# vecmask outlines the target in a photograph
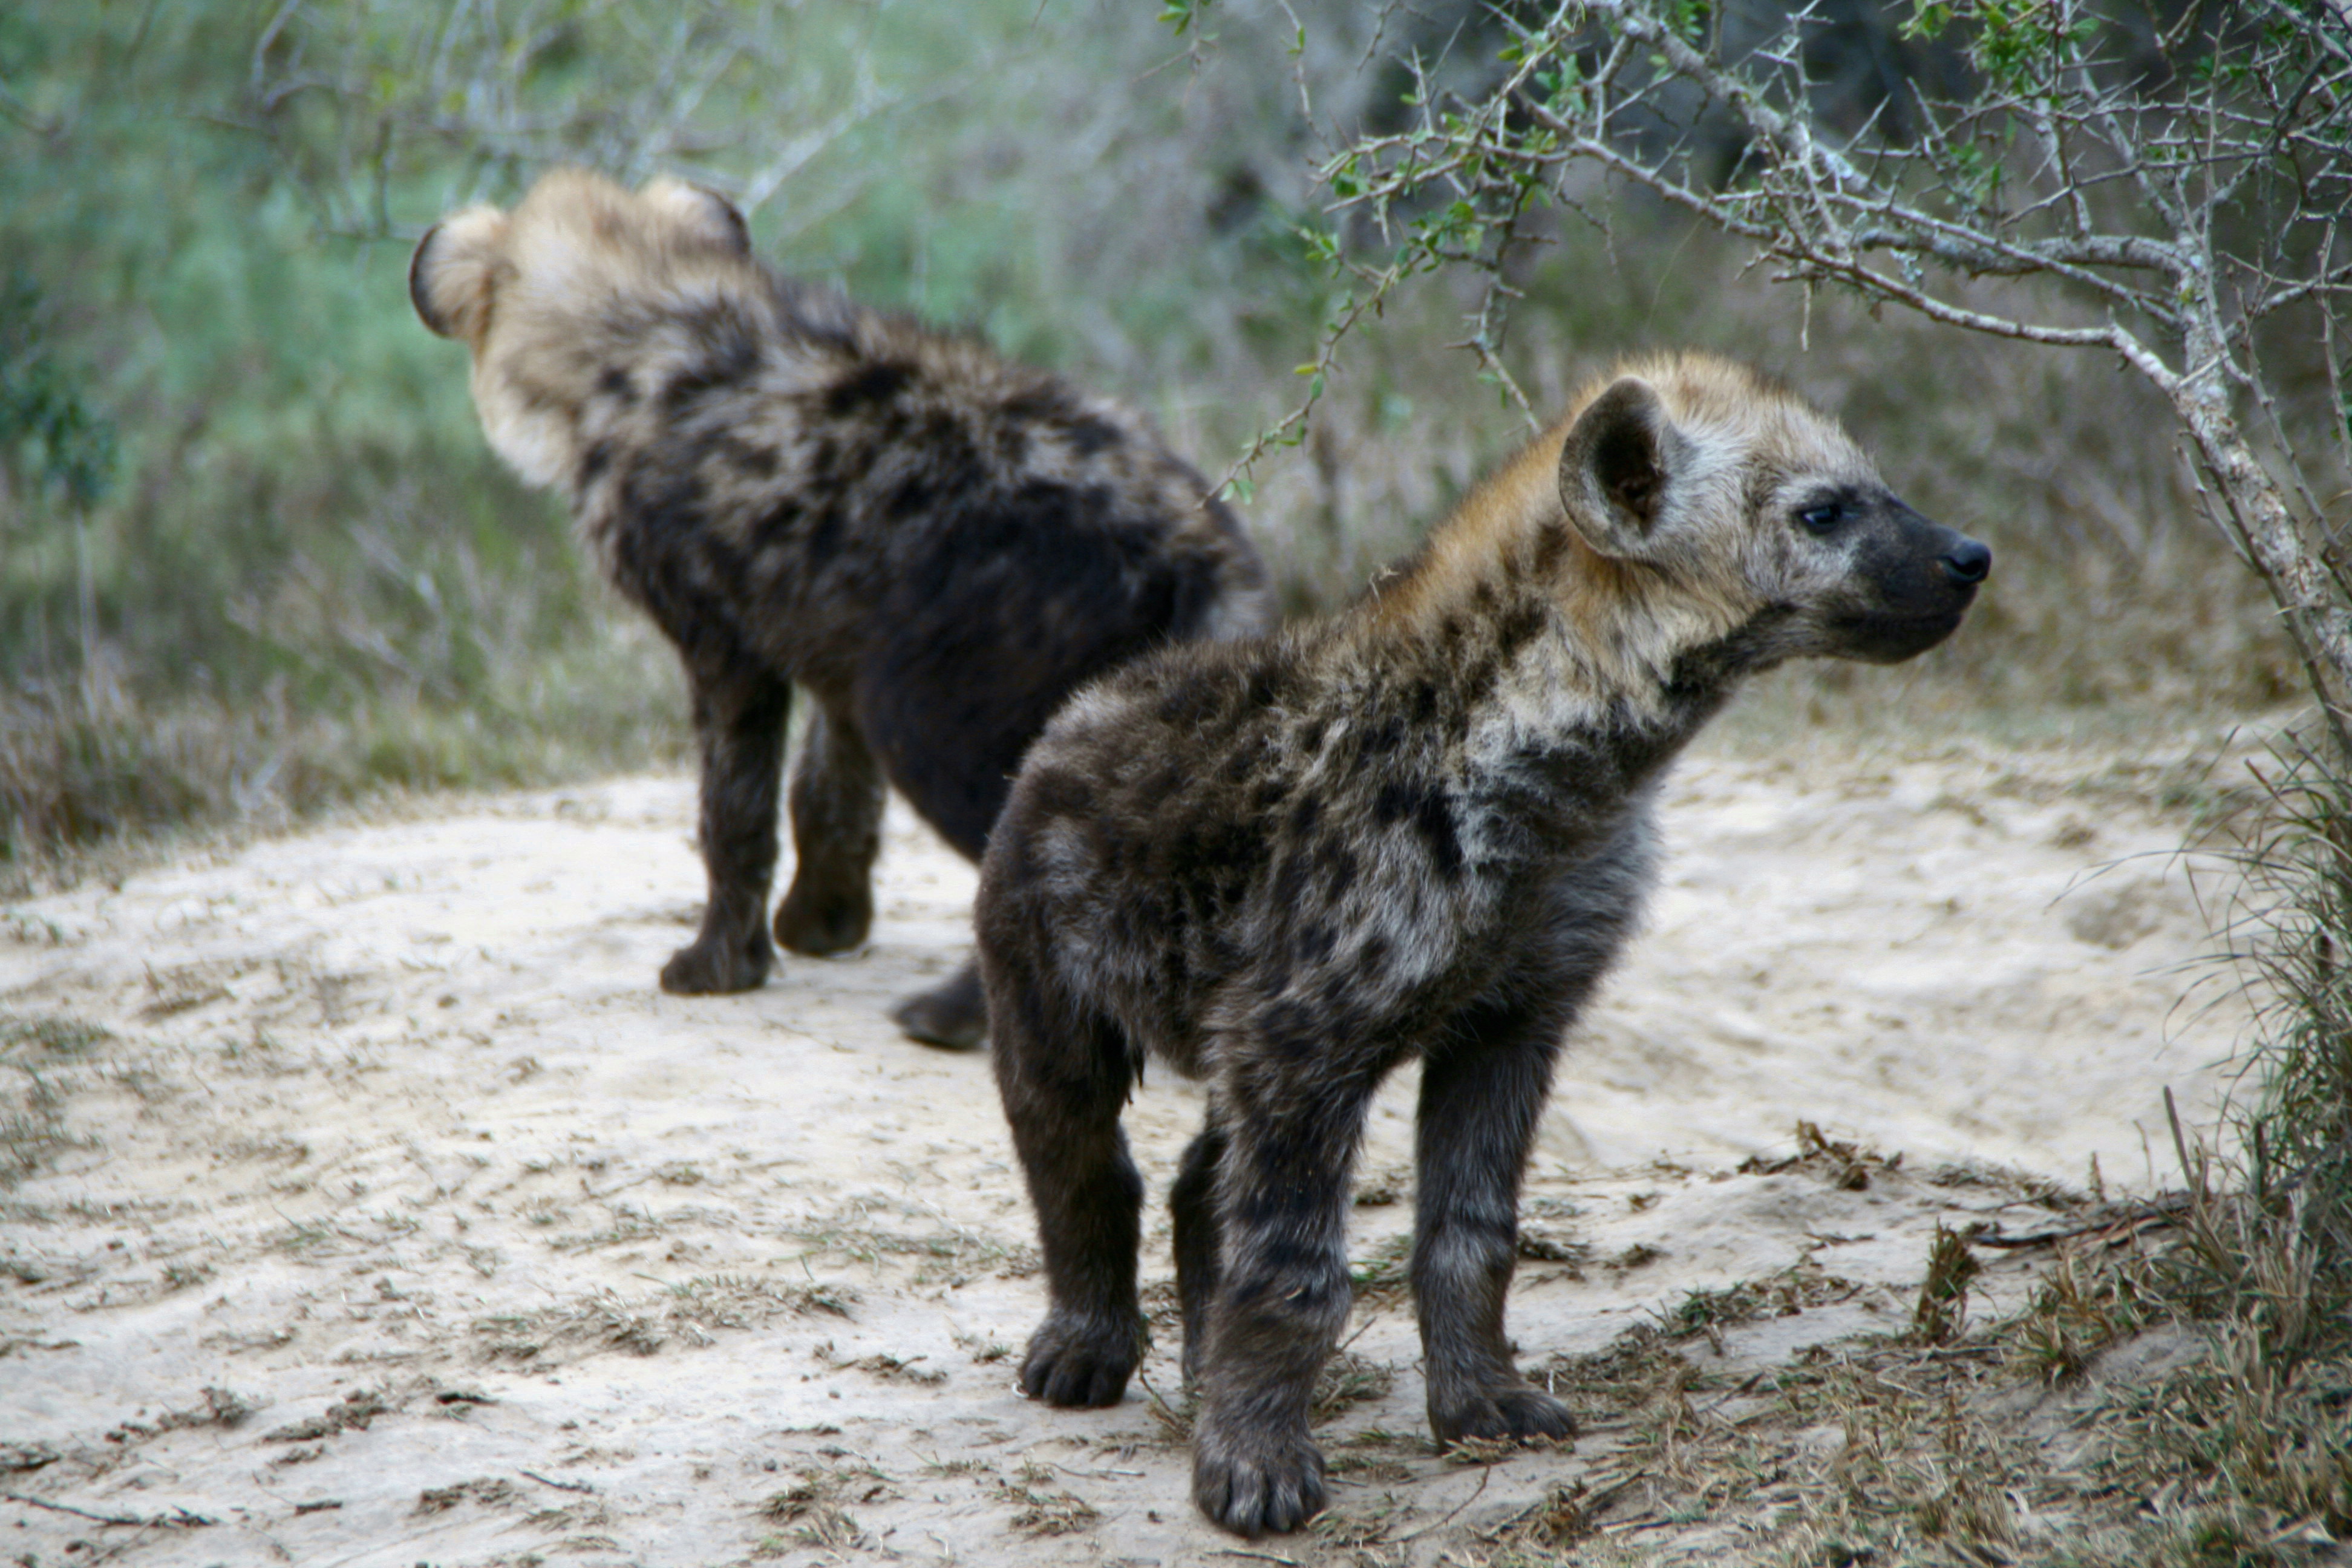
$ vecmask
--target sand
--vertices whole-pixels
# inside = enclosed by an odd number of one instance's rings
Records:
[[[568,790],[454,800],[203,856],[7,909],[0,923],[0,1103],[18,1179],[0,1193],[0,1552],[12,1563],[430,1564],[898,1561],[927,1563],[1431,1563],[1467,1549],[1565,1477],[1607,1474],[1623,1435],[1592,1422],[1573,1448],[1465,1465],[1428,1447],[1411,1311],[1392,1289],[1366,1293],[1322,1434],[1339,1484],[1321,1530],[1247,1547],[1196,1517],[1175,1412],[1139,1387],[1110,1411],[1062,1413],[1023,1401],[1012,1374],[1043,1301],[1032,1232],[984,1060],[899,1039],[882,1008],[961,955],[974,874],[894,805],[872,944],[836,961],[789,960],[762,991],[724,999],[663,996],[652,978],[697,916],[689,781],[642,776]],[[1905,1322],[1937,1224],[2031,1231],[2048,1183],[2145,1191],[2171,1174],[2160,1095],[2210,1115],[2245,1007],[2200,958],[2210,946],[2174,816],[2137,803],[2094,756],[1955,748],[1685,763],[1670,789],[1668,870],[1646,931],[1568,1054],[1528,1186],[1528,1244],[1510,1323],[1528,1365],[1596,1350],[1694,1291],[1805,1268],[1843,1282],[1807,1310],[1738,1328],[1699,1352],[1759,1362]],[[1138,1095],[1127,1122],[1154,1192],[1143,1269],[1159,1329],[1146,1382],[1179,1405],[1163,1194],[1201,1096],[1162,1072]],[[1410,1224],[1410,1072],[1383,1091],[1366,1141],[1351,1251],[1376,1275]],[[1853,1190],[1831,1161],[1784,1166],[1800,1120],[1900,1162]],[[1992,1258],[1979,1310],[2017,1299],[2033,1265],[2026,1250]],[[1707,1534],[1631,1524],[1654,1552],[1738,1556]]]

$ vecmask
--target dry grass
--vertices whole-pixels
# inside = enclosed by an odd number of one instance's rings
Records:
[[[1024,1463],[1014,1479],[998,1483],[997,1500],[1014,1508],[1011,1527],[1020,1533],[1041,1537],[1074,1533],[1092,1526],[1101,1516],[1092,1505],[1059,1486],[1051,1468],[1033,1463]]]
[[[877,1468],[844,1453],[830,1466],[811,1465],[801,1468],[793,1484],[767,1497],[757,1510],[771,1521],[790,1526],[790,1543],[839,1552],[866,1545],[868,1537],[847,1510],[847,1503],[875,1503],[898,1496],[897,1485]],[[757,1556],[782,1555],[790,1547],[783,1539],[765,1544]]]
[[[959,1286],[976,1277],[1025,1278],[1042,1267],[1035,1247],[1019,1245],[950,1220],[919,1205],[898,1204],[887,1208],[861,1200],[835,1214],[796,1226],[787,1232],[807,1246],[807,1255],[833,1265],[853,1263],[877,1269],[889,1258],[912,1261],[911,1284]]]
[[[2023,1310],[1970,1328],[1965,1309],[1978,1264],[1967,1234],[1939,1228],[1930,1244],[1917,1310],[1908,1331],[1817,1346],[1761,1372],[1685,1352],[1690,1342],[1759,1316],[1832,1300],[1847,1287],[1813,1268],[1687,1297],[1595,1355],[1557,1358],[1536,1373],[1592,1427],[1620,1434],[1618,1450],[1595,1472],[1555,1488],[1458,1560],[1468,1568],[1523,1568],[1606,1560],[1609,1540],[1646,1542],[1652,1562],[1710,1561],[1727,1528],[1744,1543],[1739,1560],[1809,1568],[2048,1563],[2105,1568],[2320,1563],[2352,1532],[2352,1321],[2309,1210],[2344,1196],[2309,1194],[2283,1208],[2242,1186],[2245,1173],[2181,1134],[2187,1191],[2120,1208],[2051,1194],[2063,1216],[2040,1283]]]
[[[656,1354],[676,1339],[698,1346],[712,1343],[712,1331],[751,1328],[782,1315],[847,1317],[857,1296],[845,1287],[786,1285],[731,1275],[696,1279],[635,1300],[606,1290],[530,1313],[498,1315],[477,1320],[473,1330],[486,1356],[529,1362],[545,1360],[566,1347],[624,1351],[641,1355]]]

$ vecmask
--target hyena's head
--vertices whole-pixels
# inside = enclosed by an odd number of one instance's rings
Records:
[[[557,488],[573,481],[580,469],[583,407],[596,395],[628,397],[638,383],[666,379],[667,372],[697,352],[695,326],[762,298],[743,219],[724,198],[699,187],[659,177],[634,194],[592,173],[565,169],[545,174],[511,212],[480,205],[452,215],[426,233],[412,258],[409,292],[419,317],[436,333],[465,342],[471,353],[473,395],[491,446],[529,480]]]
[[[1780,385],[1735,363],[1686,353],[1632,363],[1588,400],[1567,430],[1558,474],[1569,521],[1595,552],[1668,577],[1677,592],[1705,602],[1720,624],[1754,627],[1763,641],[1760,661],[1811,655],[1893,663],[1931,648],[1954,632],[1991,564],[1988,546],[1924,517],[1895,496],[1843,428]]]

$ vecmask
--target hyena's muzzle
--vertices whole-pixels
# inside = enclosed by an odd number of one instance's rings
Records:
[[[1846,583],[1822,619],[1834,655],[1874,663],[1895,663],[1912,658],[1940,643],[1957,628],[1992,563],[1988,545],[1926,518],[1890,494],[1841,500],[1839,525],[1852,530],[1854,541]]]

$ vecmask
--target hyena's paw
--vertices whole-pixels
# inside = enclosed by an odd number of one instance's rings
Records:
[[[786,950],[810,956],[824,956],[856,948],[866,940],[873,911],[870,889],[862,877],[854,888],[816,889],[797,877],[775,912],[774,937]]]
[[[1447,1447],[1465,1440],[1528,1444],[1569,1441],[1577,1435],[1577,1424],[1566,1405],[1528,1385],[1517,1384],[1480,1391],[1442,1411],[1433,1400],[1430,1416],[1433,1432],[1440,1445]]]
[[[1248,1429],[1228,1429],[1204,1415],[1194,1436],[1194,1500],[1203,1514],[1219,1526],[1248,1538],[1297,1530],[1325,1509],[1328,1498],[1324,1459],[1307,1432],[1277,1433]]]
[[[970,961],[945,983],[903,999],[891,1010],[890,1016],[908,1037],[920,1042],[950,1049],[968,1050],[980,1047],[986,1036],[985,996],[974,962]]]
[[[674,952],[660,973],[660,988],[674,994],[708,994],[735,993],[757,988],[764,983],[773,958],[765,933],[755,927],[747,940],[714,936],[707,931],[691,944]]]
[[[1061,1407],[1102,1407],[1118,1404],[1140,1357],[1145,1333],[1139,1321],[1089,1318],[1057,1312],[1049,1317],[1030,1341],[1020,1374],[1020,1385],[1024,1395]]]

